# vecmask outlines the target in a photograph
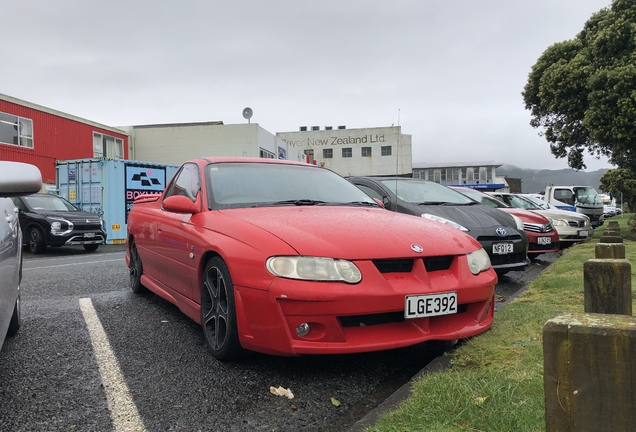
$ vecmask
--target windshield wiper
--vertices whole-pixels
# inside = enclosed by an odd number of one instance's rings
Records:
[[[305,199],[298,199],[296,200],[287,200],[272,202],[271,205],[289,205],[304,206],[319,205],[323,205],[327,203],[324,201]]]
[[[422,205],[447,205],[452,204],[444,201],[443,201],[424,201],[426,202],[422,202],[415,204],[419,206]]]
[[[353,202],[342,203],[346,205],[365,206],[370,206],[379,207],[379,204],[375,203],[376,202],[358,201],[351,201]]]
[[[453,204],[449,203],[449,205],[466,206],[470,206],[480,204],[479,202],[470,202],[468,203],[455,203]]]

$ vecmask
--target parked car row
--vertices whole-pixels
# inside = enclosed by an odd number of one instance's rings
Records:
[[[163,192],[137,197],[128,216],[126,262],[130,272],[130,286],[135,293],[151,291],[178,306],[182,312],[201,325],[208,349],[218,360],[234,359],[247,350],[277,355],[328,354],[363,352],[403,347],[431,340],[454,340],[482,333],[492,325],[494,317],[494,292],[499,274],[526,269],[530,256],[558,251],[561,245],[590,238],[589,220],[574,223],[564,215],[534,206],[530,200],[510,194],[484,194],[471,189],[447,187],[420,179],[385,177],[343,177],[321,167],[296,162],[250,158],[200,158],[183,163]],[[83,212],[57,195],[34,194],[42,184],[25,177],[25,188],[4,195],[13,198],[1,200],[12,212],[14,263],[21,262],[20,245],[24,242],[32,253],[41,253],[47,246],[82,245],[90,252],[107,239],[102,220],[97,214]],[[19,323],[19,276],[10,293],[4,296],[0,333],[11,333]],[[9,302],[14,310],[9,314],[4,310]]]

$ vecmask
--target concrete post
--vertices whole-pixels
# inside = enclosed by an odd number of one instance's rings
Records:
[[[636,431],[636,388],[632,381],[636,374],[636,318],[627,316],[560,312],[552,317],[545,325],[543,331],[545,408],[546,432],[588,432],[611,431]]]
[[[625,259],[625,247],[624,243],[597,243],[595,246],[595,258],[600,259]]]
[[[628,260],[622,259],[591,259],[584,263],[584,310],[588,313],[594,313],[632,315],[631,276],[631,265]]]

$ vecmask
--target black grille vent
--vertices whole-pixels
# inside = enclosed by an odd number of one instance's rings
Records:
[[[337,317],[343,327],[364,327],[368,326],[392,323],[398,323],[405,320],[403,311],[394,312],[375,314],[352,316],[343,316]],[[457,314],[466,312],[468,308],[468,304],[459,304]],[[438,317],[431,317],[432,320]]]
[[[440,256],[438,257],[431,257],[423,258],[424,264],[427,271],[430,272],[449,269],[454,259],[454,256]]]
[[[402,259],[400,260],[372,260],[377,269],[382,273],[411,273],[413,266],[413,259]]]
[[[521,237],[520,235],[516,234],[517,235],[499,236],[480,236],[476,239],[481,243],[483,243],[487,241],[495,242],[500,241],[512,241],[520,239]]]

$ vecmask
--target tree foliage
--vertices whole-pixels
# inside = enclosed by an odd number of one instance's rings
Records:
[[[532,68],[522,94],[526,108],[532,112],[531,126],[542,129],[541,133],[549,143],[552,154],[558,158],[567,157],[569,166],[575,169],[587,168],[582,157],[585,150],[597,157],[604,155],[616,166],[636,170],[636,0],[614,0],[610,6],[596,13],[586,22],[582,31],[573,39],[554,44],[543,53]]]
[[[600,188],[602,191],[611,193],[615,199],[619,200],[622,195],[623,202],[627,203],[631,211],[636,210],[636,176],[633,170],[624,168],[610,169],[600,178]]]

